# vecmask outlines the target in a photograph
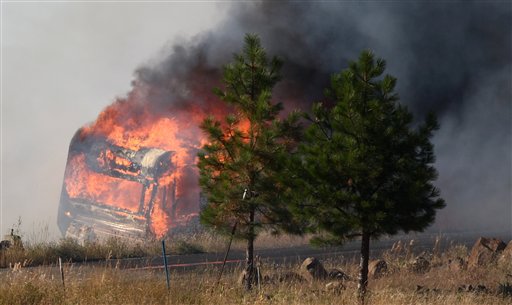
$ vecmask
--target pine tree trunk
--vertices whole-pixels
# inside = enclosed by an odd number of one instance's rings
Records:
[[[364,300],[367,289],[368,281],[368,269],[370,249],[370,234],[367,232],[363,232],[362,236],[361,245],[361,250],[360,267],[358,287],[358,292],[361,304],[364,304]]]
[[[252,285],[254,281],[255,276],[254,269],[254,235],[255,237],[254,230],[254,221],[255,211],[251,209],[250,215],[250,219],[248,237],[247,241],[246,256],[246,265],[244,281],[244,285],[246,290],[252,290]]]

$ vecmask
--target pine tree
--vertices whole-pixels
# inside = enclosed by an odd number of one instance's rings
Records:
[[[435,116],[429,115],[424,123],[413,129],[413,117],[406,107],[398,103],[398,96],[394,91],[396,79],[388,75],[382,76],[386,65],[384,60],[375,58],[371,52],[363,51],[357,62],[351,62],[349,68],[333,76],[327,94],[336,103],[330,109],[319,102],[313,106],[312,115],[306,115],[312,124],[307,128],[304,142],[290,164],[286,181],[290,188],[295,213],[307,221],[312,231],[320,233],[318,241],[336,243],[352,238],[361,237],[361,258],[358,290],[363,301],[367,287],[370,240],[385,234],[395,234],[399,231],[422,231],[434,221],[436,210],[442,208],[445,204],[433,182],[438,175],[433,165],[435,158],[430,138],[438,126]]]
[[[274,232],[280,229],[294,230],[291,216],[282,200],[281,188],[275,177],[278,171],[279,165],[277,156],[292,148],[298,132],[298,113],[293,113],[282,121],[277,117],[282,109],[282,103],[272,103],[271,91],[280,78],[281,61],[275,57],[269,61],[258,37],[254,35],[246,35],[244,48],[242,54],[235,54],[233,62],[225,66],[223,76],[224,89],[215,89],[216,95],[233,109],[233,113],[227,115],[222,122],[210,116],[204,120],[201,126],[208,138],[208,142],[199,154],[200,185],[209,202],[201,212],[200,218],[201,222],[221,233],[229,234],[232,226],[237,225],[236,237],[247,240],[244,283],[246,289],[250,290],[255,280],[254,261],[254,241],[261,229],[269,229]]]

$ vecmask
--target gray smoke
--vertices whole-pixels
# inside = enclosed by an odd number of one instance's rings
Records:
[[[269,55],[277,55],[284,59],[283,81],[276,87],[274,98],[285,103],[288,110],[295,108],[309,109],[312,102],[321,100],[331,74],[346,68],[349,60],[354,60],[363,49],[370,49],[388,62],[388,73],[398,78],[397,90],[401,98],[401,103],[406,104],[419,122],[430,110],[437,114],[442,127],[435,137],[438,170],[440,174],[437,184],[447,202],[447,208],[440,212],[434,229],[443,230],[488,230],[512,232],[511,189],[511,150],[512,6],[508,3],[458,2],[408,3],[400,1],[383,3],[325,2],[291,2],[262,2],[237,4],[230,9],[229,18],[219,26],[188,41],[184,41],[168,50],[168,55],[155,65],[137,69],[135,88],[142,83],[149,88],[148,98],[155,111],[189,106],[191,100],[206,111],[219,106],[210,90],[221,80],[221,66],[231,60],[233,53],[240,51],[245,33],[258,33]]]

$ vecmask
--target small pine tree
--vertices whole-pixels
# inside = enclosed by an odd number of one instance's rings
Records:
[[[385,69],[385,60],[376,59],[370,51],[361,52],[358,62],[352,62],[347,70],[333,76],[328,94],[336,103],[331,109],[319,103],[315,104],[308,118],[312,124],[307,128],[304,142],[289,169],[287,184],[291,185],[290,192],[295,213],[307,221],[312,231],[323,232],[319,241],[337,243],[349,238],[361,237],[361,259],[358,291],[363,298],[367,288],[370,239],[386,234],[395,234],[399,231],[421,231],[434,221],[436,210],[444,207],[445,203],[432,183],[438,175],[433,165],[435,160],[431,138],[433,131],[439,128],[434,115],[429,115],[424,123],[414,130],[411,126],[414,120],[406,107],[397,103],[398,97],[393,91],[397,80],[389,75],[381,77]]]
[[[233,108],[233,113],[227,115],[223,122],[211,117],[204,120],[201,126],[208,138],[208,142],[199,154],[200,185],[209,202],[201,212],[200,219],[202,223],[213,228],[218,232],[227,234],[233,225],[237,225],[237,237],[247,241],[244,283],[246,289],[250,290],[255,280],[254,263],[254,242],[260,229],[265,228],[275,230],[280,228],[293,229],[290,214],[282,201],[280,186],[275,178],[279,165],[276,156],[292,148],[298,129],[297,123],[299,116],[295,112],[284,120],[277,119],[282,107],[281,103],[271,103],[271,91],[280,78],[279,72],[282,62],[275,57],[269,61],[258,37],[254,35],[246,35],[244,48],[242,54],[235,54],[233,62],[224,67],[224,89],[214,89],[217,96]]]

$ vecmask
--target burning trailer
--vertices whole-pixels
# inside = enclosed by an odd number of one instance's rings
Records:
[[[103,239],[110,236],[119,236],[125,238],[141,239],[151,237],[158,237],[168,233],[170,229],[187,225],[197,214],[179,208],[180,202],[177,192],[179,176],[175,174],[180,171],[174,159],[176,152],[154,147],[140,147],[135,150],[114,144],[102,135],[87,134],[83,128],[77,131],[70,144],[58,215],[58,224],[63,236],[75,238],[81,241],[88,240]]]

